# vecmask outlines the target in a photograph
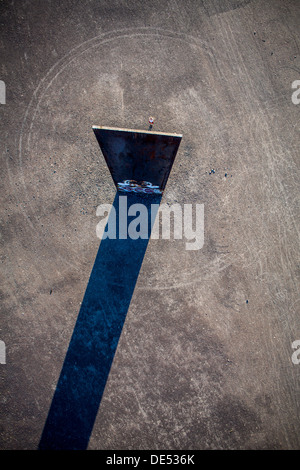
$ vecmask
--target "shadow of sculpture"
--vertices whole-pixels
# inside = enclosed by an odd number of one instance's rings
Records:
[[[38,448],[57,450],[61,449],[82,450],[87,448],[90,437],[115,353],[149,240],[151,231],[151,224],[149,215],[148,238],[128,239],[102,239],[98,251],[71,339]],[[152,204],[160,204],[161,195],[154,195],[148,196],[136,194],[127,194],[129,204],[143,203],[149,210]],[[119,222],[119,193],[117,193],[113,205],[115,210],[117,230]]]

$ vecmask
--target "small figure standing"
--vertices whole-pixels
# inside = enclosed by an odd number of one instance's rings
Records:
[[[151,130],[153,126],[154,122],[154,118],[150,116],[149,118],[149,122],[150,126],[149,124],[149,130]]]

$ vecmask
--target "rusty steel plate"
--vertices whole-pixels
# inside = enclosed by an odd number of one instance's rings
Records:
[[[124,129],[93,126],[93,130],[111,174],[116,187],[118,191],[125,192],[151,193],[162,194],[164,190],[183,135],[132,129]]]

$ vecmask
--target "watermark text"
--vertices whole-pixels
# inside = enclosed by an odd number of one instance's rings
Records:
[[[300,96],[297,95],[300,95],[300,80],[296,80],[292,82],[292,89],[297,89],[292,93],[292,97],[291,98],[294,105],[295,103],[295,105],[300,103]]]
[[[6,364],[6,347],[4,341],[0,340],[0,364]]]
[[[300,364],[300,340],[297,340],[293,341],[292,345],[291,345],[293,349],[296,349],[292,355],[291,357],[293,364],[297,365]]]
[[[185,246],[186,250],[198,250],[202,248],[204,243],[204,204],[183,204],[183,208],[178,202],[171,205],[165,203],[161,204],[151,204],[150,210],[146,205],[139,203],[132,204],[128,206],[127,201],[127,196],[119,196],[119,209],[117,214],[114,206],[110,204],[102,204],[97,207],[96,215],[102,218],[96,227],[96,234],[99,239],[125,239],[129,238],[134,240],[139,238],[144,239],[172,239],[177,240],[185,238],[186,242]]]
[[[6,86],[4,81],[2,80],[0,80],[0,104],[6,104]]]

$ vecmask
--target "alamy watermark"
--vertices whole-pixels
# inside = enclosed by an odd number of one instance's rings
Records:
[[[148,239],[150,234],[150,239],[172,239],[177,240],[186,238],[185,250],[198,250],[202,248],[204,243],[204,204],[183,204],[183,208],[178,202],[171,205],[165,204],[151,204],[149,214],[147,206],[141,203],[127,205],[127,196],[119,196],[118,225],[116,210],[112,204],[102,204],[97,207],[96,215],[102,218],[96,227],[96,234],[99,239],[108,239]],[[129,221],[129,217],[135,218]],[[149,230],[149,219],[150,225],[151,233]]]
[[[300,102],[300,97],[297,96],[300,95],[300,80],[296,80],[292,82],[292,89],[297,89],[292,93],[292,97],[291,97],[293,104],[299,104]]]
[[[6,364],[6,347],[4,341],[0,340],[0,364]]]
[[[296,340],[292,342],[292,348],[297,350],[292,354],[291,358],[294,365],[295,363],[296,365],[300,364],[300,340]]]
[[[6,104],[6,86],[4,81],[2,80],[0,80],[0,104]]]

